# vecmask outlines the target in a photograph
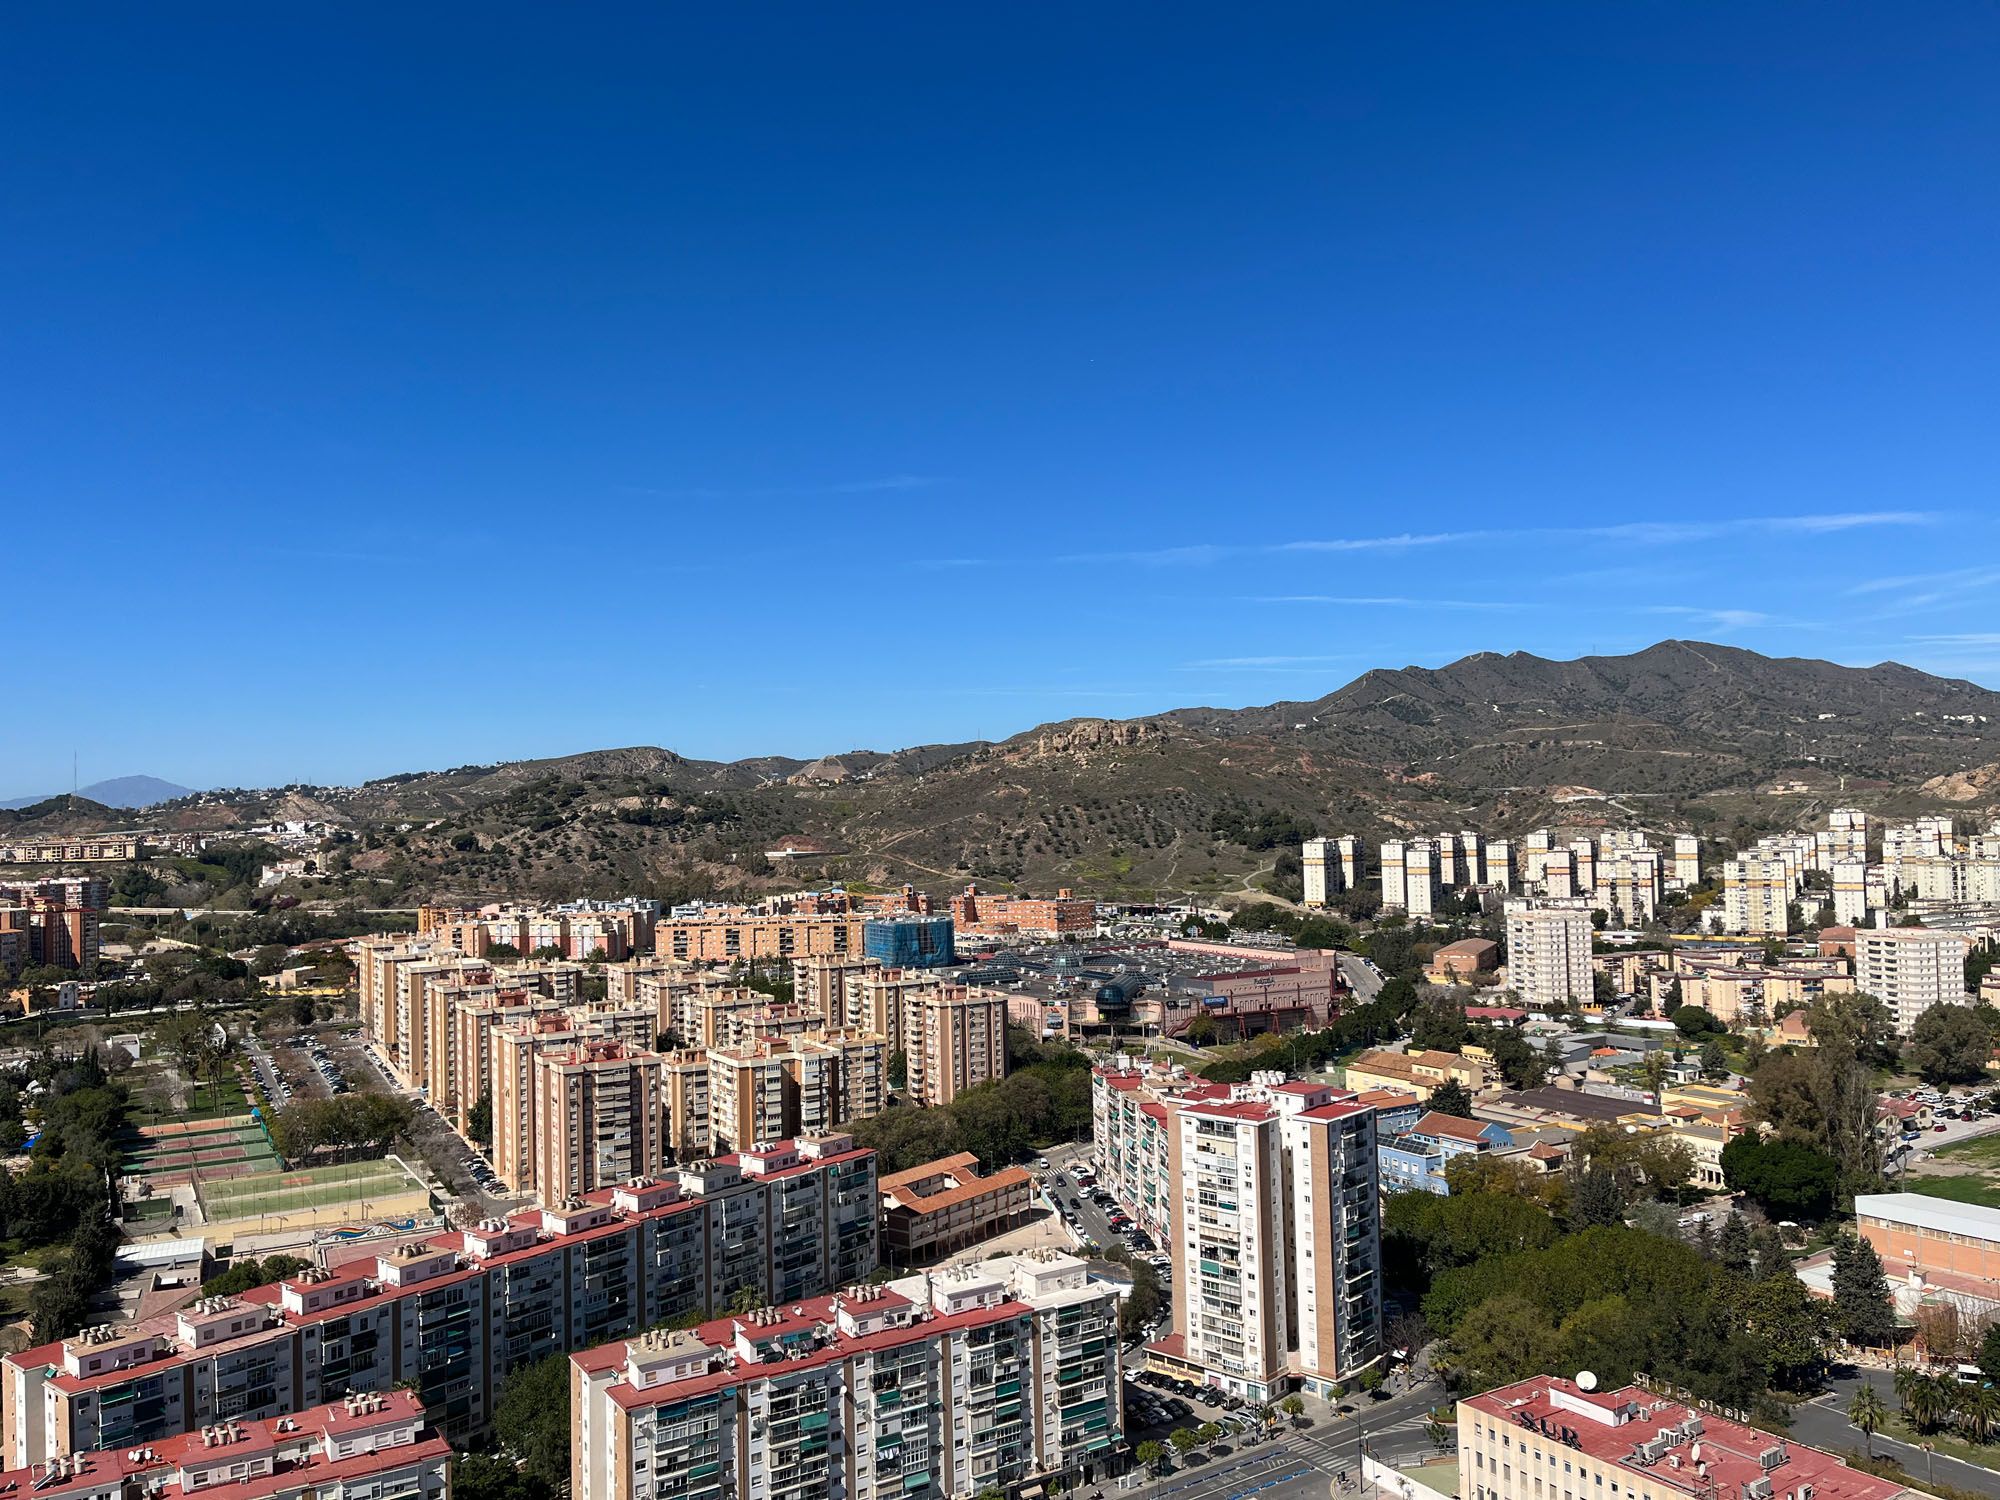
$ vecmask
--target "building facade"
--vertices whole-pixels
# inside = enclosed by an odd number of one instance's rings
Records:
[[[821,1500],[964,1500],[988,1492],[1017,1493],[1033,1482],[1089,1483],[1106,1470],[1122,1429],[1117,1295],[1073,1257],[1045,1252],[843,1292],[679,1330],[656,1332],[571,1357],[574,1500]]]

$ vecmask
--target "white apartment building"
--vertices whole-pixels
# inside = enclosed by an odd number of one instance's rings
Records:
[[[1303,903],[1310,907],[1325,907],[1330,890],[1339,891],[1340,867],[1332,838],[1318,837],[1304,841],[1302,852]]]
[[[1504,909],[1508,954],[1508,982],[1529,1009],[1551,1010],[1591,1000],[1593,989],[1590,963],[1592,926],[1590,902],[1581,898],[1510,899]]]
[[[1380,1356],[1381,1286],[1374,1110],[1332,1086],[1260,1076],[1224,1100],[1190,1101],[1176,1113],[1178,1173],[1174,1253],[1177,1332],[1152,1348],[1162,1363],[1254,1401],[1272,1400],[1296,1383],[1323,1394]]]
[[[1835,923],[1858,927],[1866,925],[1871,907],[1869,896],[1869,867],[1863,859],[1837,859],[1831,865],[1830,876]]]
[[[1856,932],[1856,989],[1879,998],[1891,1012],[1899,1035],[1907,1037],[1916,1019],[1936,1003],[1969,1004],[1963,968],[1970,941],[1958,933],[1921,928],[1863,928]]]
[[[1671,868],[1667,883],[1671,889],[1691,889],[1701,882],[1699,837],[1692,834],[1676,834],[1673,839]]]

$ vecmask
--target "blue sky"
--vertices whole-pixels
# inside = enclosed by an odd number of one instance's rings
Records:
[[[1439,664],[1476,649],[1615,653],[1674,635],[1859,663],[1891,658],[2000,686],[1994,349],[2000,346],[2000,12],[1981,6],[1798,5],[810,6],[686,7],[48,8],[11,17],[0,80],[0,508],[14,565],[0,616],[17,651],[0,795],[124,772],[205,785],[325,781],[638,742],[720,757],[1001,736],[1050,718],[1318,696],[1373,665]]]

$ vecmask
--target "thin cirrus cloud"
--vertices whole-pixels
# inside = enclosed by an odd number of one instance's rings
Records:
[[[1361,659],[1356,653],[1325,655],[1275,655],[1214,658],[1197,660],[1181,664],[1181,670],[1204,670],[1277,669],[1321,665]]]
[[[879,477],[824,483],[734,489],[715,487],[692,487],[680,488],[626,485],[617,487],[617,493],[697,501],[760,500],[883,493],[929,489],[949,482],[941,476],[898,474]]]
[[[1860,511],[1670,522],[1646,521],[1582,527],[1536,527],[1394,534],[1371,537],[1304,538],[1270,543],[1230,544],[1197,543],[1158,548],[1064,554],[1051,559],[1056,563],[1085,564],[1119,563],[1149,566],[1202,566],[1239,558],[1289,555],[1412,550],[1470,544],[1500,544],[1568,539],[1617,541],[1631,545],[1669,545],[1697,543],[1747,535],[1827,535],[1865,528],[1925,526],[1941,519],[1936,513],[1916,511]],[[949,566],[999,565],[1002,558],[956,559],[942,560]]]
[[[1319,594],[1293,594],[1284,595],[1247,596],[1243,602],[1265,604],[1298,604],[1393,608],[1492,610],[1515,610],[1525,608],[1525,604],[1517,601],[1467,600],[1403,596],[1354,596]]]
[[[1805,628],[1806,622],[1788,620],[1760,611],[1739,608],[1668,605],[1645,606],[1643,613],[1680,617],[1700,625],[1731,629],[1742,629],[1762,626]]]

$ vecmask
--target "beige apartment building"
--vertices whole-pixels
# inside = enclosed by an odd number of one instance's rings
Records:
[[[670,1163],[661,1081],[662,1057],[655,1052],[634,1050],[614,1040],[588,1040],[537,1053],[532,1060],[532,1175],[526,1186],[544,1203],[561,1204],[590,1191],[658,1173]]]
[[[1892,1013],[1898,1034],[1906,1038],[1918,1017],[1935,1004],[1969,1004],[1964,967],[1970,940],[1954,932],[1921,928],[1859,928],[1855,935],[1855,988],[1880,999]]]
[[[864,1031],[835,1028],[784,1036],[770,1036],[707,1049],[710,1148],[720,1151],[803,1133],[823,1133],[845,1123],[879,1113],[887,1096],[887,1044],[884,1038]]]
[[[906,1014],[906,1091],[913,1101],[932,1106],[948,1105],[963,1091],[1006,1076],[1006,995],[941,985],[914,996],[914,1014]]]
[[[1590,962],[1592,925],[1590,902],[1580,898],[1550,898],[1538,900],[1519,899],[1506,902],[1505,917],[1508,952],[1508,984],[1530,1009],[1549,1010],[1590,1001],[1593,993]]]
[[[721,914],[682,919],[662,917],[657,924],[655,942],[658,953],[681,961],[713,962],[757,958],[791,959],[814,956],[862,953],[865,916],[859,913],[823,914],[763,914],[733,910]]]
[[[1790,863],[1781,857],[1746,854],[1723,863],[1724,924],[1728,931],[1753,936],[1786,936],[1790,930],[1790,905],[1798,885]]]

